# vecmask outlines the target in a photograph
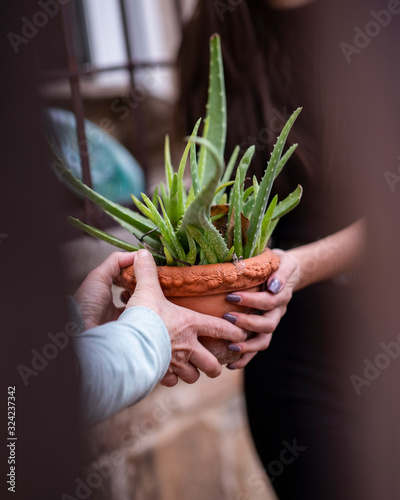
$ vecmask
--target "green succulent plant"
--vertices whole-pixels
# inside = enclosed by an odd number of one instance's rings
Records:
[[[303,189],[299,186],[281,202],[276,195],[269,203],[271,189],[274,181],[298,145],[293,145],[284,153],[284,146],[289,132],[301,109],[295,111],[284,126],[275,145],[263,177],[260,184],[254,176],[251,188],[244,189],[246,174],[255,150],[254,146],[249,147],[239,162],[234,181],[230,180],[239,156],[239,146],[235,148],[225,168],[224,155],[227,126],[226,102],[222,56],[219,35],[213,35],[210,40],[210,65],[208,98],[202,136],[198,136],[201,119],[197,121],[189,138],[177,171],[172,167],[168,135],[165,141],[165,185],[162,181],[157,187],[151,199],[142,193],[142,201],[132,196],[139,213],[111,201],[100,195],[74,177],[66,167],[58,168],[58,174],[75,189],[95,203],[125,229],[139,239],[136,247],[96,228],[90,226],[75,218],[68,217],[69,223],[95,237],[127,251],[133,251],[144,247],[150,250],[158,263],[176,266],[228,262],[242,257],[247,258],[257,255],[264,250],[280,218],[294,208],[300,201]],[[184,183],[184,173],[187,162],[190,164],[191,186],[187,192]],[[227,187],[231,187],[229,195]]]

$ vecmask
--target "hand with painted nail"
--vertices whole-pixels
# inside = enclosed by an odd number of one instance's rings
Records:
[[[280,266],[268,279],[265,290],[258,292],[238,292],[227,296],[226,301],[259,310],[259,314],[248,314],[235,312],[224,315],[224,319],[246,330],[254,333],[244,342],[231,344],[228,348],[234,352],[240,352],[244,355],[236,362],[227,367],[231,369],[242,368],[260,351],[264,350],[269,346],[273,333],[286,311],[287,306],[298,283],[299,277],[299,263],[288,253],[278,249],[273,251],[280,257]]]
[[[134,259],[134,253],[118,252],[114,252],[100,265],[89,273],[79,288],[73,296],[78,305],[81,313],[84,320],[85,328],[88,329],[119,319],[118,318],[125,308],[118,308],[113,304],[112,285],[113,281],[120,273],[122,268],[126,267],[132,264]]]
[[[200,375],[199,370],[204,372],[208,377],[215,377],[221,374],[222,368],[217,359],[199,342],[198,337],[211,337],[220,338],[239,343],[245,340],[246,334],[242,328],[228,323],[223,319],[201,314],[175,305],[166,299],[159,285],[157,270],[154,260],[149,252],[145,250],[139,250],[135,256],[134,267],[137,284],[135,291],[126,307],[143,306],[151,309],[158,314],[163,321],[170,335],[172,356],[168,372],[161,382],[163,385],[172,386],[178,382],[178,377],[188,383],[195,383]]]

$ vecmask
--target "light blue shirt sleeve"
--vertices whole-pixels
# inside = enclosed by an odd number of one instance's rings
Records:
[[[81,392],[82,422],[84,426],[89,426],[107,418],[126,407],[135,403],[145,397],[164,376],[168,368],[171,358],[171,346],[168,332],[161,318],[153,311],[145,307],[133,307],[124,311],[118,320],[87,330],[75,337],[75,348],[77,353],[80,372]]]

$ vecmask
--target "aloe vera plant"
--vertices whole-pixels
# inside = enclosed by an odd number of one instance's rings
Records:
[[[144,247],[150,250],[159,263],[176,266],[228,262],[238,258],[249,258],[262,252],[267,245],[271,235],[279,220],[299,203],[302,193],[301,185],[280,202],[276,196],[269,202],[271,189],[274,181],[298,145],[293,145],[283,154],[284,146],[289,132],[301,109],[297,109],[288,120],[277,140],[260,184],[254,177],[252,187],[244,188],[246,174],[254,153],[254,146],[249,147],[239,162],[234,180],[230,181],[239,153],[239,147],[235,148],[225,169],[224,157],[227,123],[225,89],[220,40],[219,35],[213,35],[210,40],[210,66],[208,98],[202,136],[198,136],[201,119],[197,122],[189,138],[177,171],[172,167],[168,136],[165,141],[165,185],[161,182],[151,198],[142,193],[142,201],[132,196],[139,213],[106,199],[75,178],[69,170],[58,163],[58,174],[76,190],[91,200],[112,217],[119,224],[138,238],[137,246],[129,244],[105,232],[90,226],[77,219],[71,217],[67,220],[74,226],[96,237],[125,250],[131,251]],[[192,184],[187,192],[184,183],[184,173],[189,162]],[[226,190],[231,187],[229,196]]]

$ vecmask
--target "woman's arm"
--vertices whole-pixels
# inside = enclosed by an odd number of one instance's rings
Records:
[[[355,269],[362,263],[366,237],[365,221],[361,219],[346,228],[318,241],[288,251],[274,250],[279,256],[281,260],[280,266],[268,279],[266,291],[253,293],[247,292],[238,292],[227,296],[226,300],[263,311],[262,315],[235,313],[225,315],[225,319],[246,330],[256,332],[256,336],[244,342],[233,344],[228,349],[244,353],[239,361],[227,366],[232,369],[244,367],[258,351],[266,349],[269,345],[273,333],[286,311],[287,306],[294,292],[314,283],[332,278]]]
[[[287,255],[294,259],[298,266],[297,278],[293,291],[301,289],[313,283],[326,280],[348,272],[354,269],[359,265],[363,258],[363,251],[365,243],[365,221],[361,219],[344,229],[327,237],[312,243],[302,246],[296,248],[287,252]],[[279,270],[274,274],[279,276]]]

